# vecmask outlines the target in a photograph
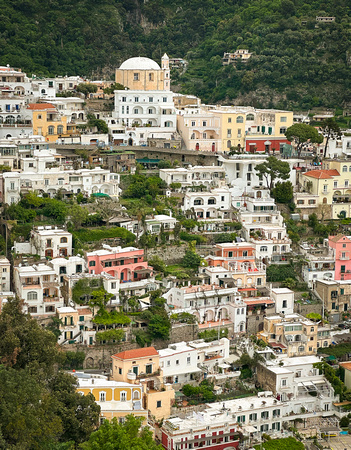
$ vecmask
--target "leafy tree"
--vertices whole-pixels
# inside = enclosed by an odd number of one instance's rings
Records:
[[[126,88],[122,84],[118,83],[113,83],[108,87],[104,89],[103,90],[104,94],[110,95],[113,94],[115,90],[125,90]]]
[[[63,202],[59,200],[55,199],[46,199],[43,210],[43,214],[48,217],[52,217],[56,219],[59,223],[63,223],[65,220],[68,212],[67,205]]]
[[[276,179],[287,180],[289,177],[290,171],[290,167],[288,163],[284,161],[280,160],[273,156],[269,156],[264,162],[255,166],[255,170],[259,178],[263,178],[266,180],[267,188],[272,191]]]
[[[95,84],[87,83],[81,83],[76,87],[76,91],[84,94],[86,99],[89,95],[91,93],[96,93],[98,89],[96,85]]]
[[[334,116],[333,118],[328,118],[322,121],[320,128],[324,136],[325,141],[324,150],[324,159],[326,156],[326,154],[328,146],[329,140],[332,139],[340,138],[341,136],[341,131],[340,127],[336,121]]]
[[[143,418],[132,415],[128,415],[124,423],[119,423],[116,417],[110,421],[106,421],[101,425],[99,429],[91,434],[89,441],[81,445],[82,450],[157,450],[161,450],[164,448],[154,442],[152,433],[148,427],[142,427]]]
[[[272,195],[274,199],[275,199],[277,203],[283,203],[288,204],[292,201],[293,197],[293,186],[291,182],[290,181],[282,182],[278,181],[272,191]]]
[[[82,223],[84,223],[87,219],[89,214],[87,209],[84,207],[77,205],[79,204],[74,204],[69,208],[68,213],[69,216],[71,221],[76,229],[81,227]]]
[[[315,143],[319,144],[323,142],[323,137],[313,126],[302,123],[297,123],[287,128],[285,135],[289,142],[295,141],[297,145],[296,149],[299,157],[301,152],[301,151],[304,144],[308,143]]]
[[[182,261],[182,265],[185,267],[196,268],[200,265],[201,261],[201,257],[196,253],[194,251],[188,250],[187,250],[184,256]]]
[[[151,318],[148,324],[148,329],[153,339],[160,339],[167,340],[169,339],[170,327],[170,323],[169,318],[164,316],[165,315],[154,314]]]
[[[157,271],[161,272],[165,272],[166,270],[166,265],[162,258],[157,255],[155,255],[151,258],[148,261],[150,265],[151,266]]]
[[[105,121],[101,119],[97,119],[94,114],[88,114],[87,119],[88,119],[87,126],[91,128],[95,128],[96,127],[98,132],[105,134],[109,133],[108,132],[108,127]]]

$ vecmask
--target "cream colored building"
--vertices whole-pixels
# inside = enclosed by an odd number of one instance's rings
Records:
[[[122,423],[125,417],[131,414],[137,417],[144,417],[146,423],[148,416],[148,411],[143,408],[142,403],[142,399],[143,389],[141,384],[131,384],[122,382],[110,381],[105,377],[101,376],[92,375],[84,373],[75,373],[78,379],[78,384],[77,391],[84,395],[92,394],[96,402],[101,408],[100,417],[100,421],[116,418]]]
[[[160,67],[158,63],[146,57],[137,57],[131,58],[123,62],[120,67],[116,71],[115,78],[116,82],[121,84],[127,88],[132,90],[145,91],[170,91],[170,78],[169,59],[166,53],[162,58],[162,67]]]

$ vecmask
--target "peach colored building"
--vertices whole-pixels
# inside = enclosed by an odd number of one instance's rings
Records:
[[[87,253],[87,259],[89,271],[90,274],[101,274],[101,272],[105,272],[115,277],[118,277],[122,282],[131,281],[138,281],[150,277],[153,273],[152,267],[148,266],[148,262],[144,260],[144,250],[133,247],[128,247],[124,248],[120,247],[111,247],[105,244],[103,249]]]
[[[351,237],[340,234],[338,236],[329,236],[329,248],[333,249],[335,264],[335,280],[351,280]]]
[[[175,393],[171,384],[165,384],[163,381],[163,375],[160,366],[159,355],[154,347],[148,347],[131,350],[121,352],[112,356],[112,376],[113,380],[121,382],[128,382],[132,384],[139,382],[142,384],[144,392],[143,403],[144,410],[146,409],[158,420],[169,417],[175,397]]]

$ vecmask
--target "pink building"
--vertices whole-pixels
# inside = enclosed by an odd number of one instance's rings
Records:
[[[335,280],[351,280],[351,236],[347,236],[340,234],[338,236],[329,236],[329,247],[333,249],[335,264]]]
[[[150,277],[153,273],[153,268],[149,266],[147,261],[144,261],[144,250],[133,247],[121,248],[123,247],[111,247],[107,245],[104,245],[102,250],[87,253],[87,258],[89,273],[94,274],[99,274],[105,272],[119,278],[121,282],[136,281]]]

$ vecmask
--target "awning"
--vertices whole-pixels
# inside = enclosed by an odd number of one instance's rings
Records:
[[[198,373],[203,371],[199,368],[197,367],[193,367],[187,368],[189,367],[186,367],[182,368],[176,368],[173,370],[163,370],[163,377],[177,376],[178,375],[185,374]]]
[[[226,369],[232,367],[228,364],[224,363],[220,364],[217,366],[223,369]]]
[[[258,431],[257,428],[251,425],[244,425],[243,428],[244,434],[245,432],[248,433],[254,433]]]
[[[133,272],[141,274],[148,273],[152,273],[152,270],[150,269],[145,268],[137,270],[136,270]]]
[[[103,193],[93,193],[92,196],[95,197],[102,197],[109,198],[111,197],[107,194]]]

